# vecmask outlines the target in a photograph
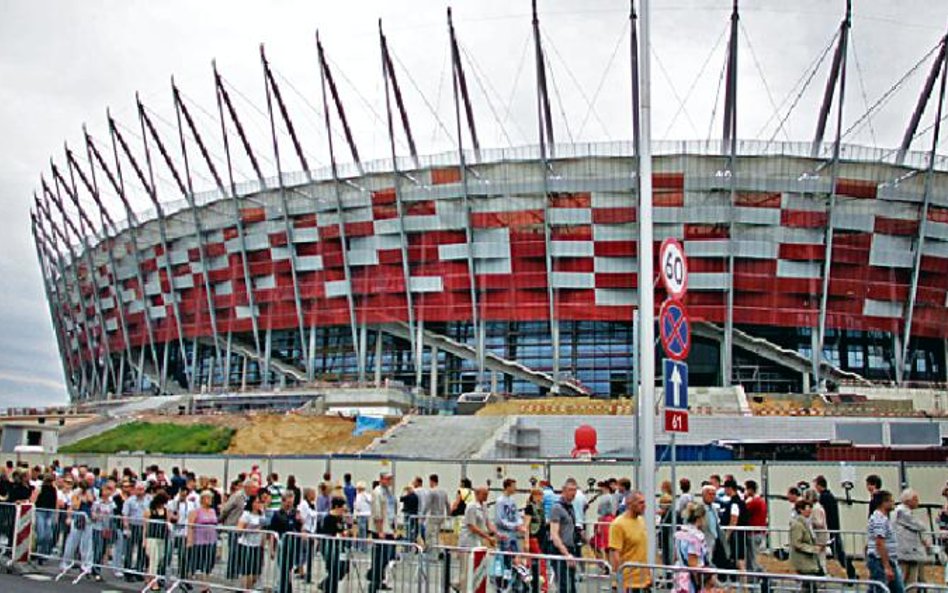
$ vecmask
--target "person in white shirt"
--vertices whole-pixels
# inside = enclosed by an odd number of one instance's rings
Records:
[[[200,507],[198,496],[186,487],[182,487],[174,498],[167,505],[171,520],[174,525],[172,532],[174,549],[178,559],[178,566],[186,569],[186,550],[187,523],[190,513]]]
[[[302,533],[310,535],[315,535],[318,530],[319,522],[321,518],[317,512],[316,499],[316,493],[315,489],[308,487],[302,490],[302,499],[296,507],[300,517]],[[312,582],[312,563],[315,552],[315,547],[318,542],[316,539],[305,539],[303,548],[300,552],[300,563],[305,565],[306,583]]]
[[[369,521],[372,511],[372,495],[366,488],[365,482],[359,481],[356,486],[357,493],[353,506],[357,529],[357,537],[361,540],[365,540],[368,536]],[[366,550],[366,545],[364,541],[357,542],[356,548],[362,551]]]

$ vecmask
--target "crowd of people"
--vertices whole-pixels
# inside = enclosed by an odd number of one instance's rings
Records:
[[[145,581],[152,590],[159,590],[172,575],[190,584],[208,586],[212,573],[253,590],[268,560],[280,574],[280,593],[289,593],[294,578],[312,582],[315,557],[325,562],[320,591],[334,593],[350,570],[349,551],[365,553],[369,593],[386,589],[392,566],[407,550],[436,550],[443,556],[476,547],[494,548],[489,573],[501,590],[572,593],[577,590],[577,567],[594,559],[608,564],[625,590],[648,590],[654,576],[648,568],[621,568],[627,563],[646,565],[649,540],[657,538],[663,565],[699,568],[675,572],[675,591],[693,593],[710,588],[720,570],[762,571],[758,554],[767,546],[767,534],[780,527],[788,532],[790,566],[800,575],[826,575],[833,560],[853,579],[857,574],[840,533],[840,505],[823,475],[789,488],[783,498],[770,503],[790,505],[790,525],[768,525],[768,503],[754,479],[739,483],[732,475],[712,475],[695,487],[688,478],[679,479],[676,497],[670,482],[663,483],[655,506],[657,534],[648,533],[645,519],[647,495],[633,489],[628,477],[591,482],[585,492],[572,477],[559,485],[537,480],[522,489],[514,478],[506,478],[492,503],[489,484],[476,486],[465,477],[451,496],[435,474],[415,478],[396,494],[391,473],[381,472],[373,483],[356,482],[346,473],[338,483],[327,471],[316,488],[301,488],[294,476],[264,475],[255,465],[222,488],[215,477],[199,477],[186,469],[151,466],[139,475],[129,468],[107,472],[85,466],[63,467],[56,461],[49,467],[0,468],[0,503],[32,502],[35,508],[35,558],[58,560],[62,571],[78,568],[98,581],[106,568],[128,581]],[[872,579],[887,583],[892,593],[901,593],[905,584],[926,582],[925,567],[938,543],[916,513],[920,497],[909,488],[900,493],[899,505],[874,474],[865,480],[870,499],[866,531],[866,564]],[[459,591],[466,591],[471,555],[458,552],[460,564],[452,582]],[[0,512],[0,533],[12,530],[10,513]],[[948,503],[938,516],[942,533],[948,532]]]

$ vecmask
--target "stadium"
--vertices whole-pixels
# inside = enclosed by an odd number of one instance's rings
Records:
[[[464,65],[451,26],[457,150],[433,155],[418,154],[396,68],[380,30],[390,158],[362,161],[329,63],[319,45],[322,104],[332,163],[327,169],[310,168],[279,84],[261,47],[272,147],[249,142],[229,90],[214,69],[219,128],[200,129],[177,87],[173,88],[178,137],[162,136],[150,111],[138,102],[141,147],[110,115],[107,140],[85,134],[85,145],[43,176],[32,216],[33,233],[70,397],[77,403],[133,394],[287,390],[315,385],[402,385],[446,400],[477,391],[526,395],[626,396],[634,392],[638,291],[659,287],[638,277],[638,137],[624,142],[565,143],[554,136],[541,37],[536,38],[537,145],[481,148]],[[945,43],[942,39],[901,146],[890,149],[842,143],[842,109],[833,106],[845,89],[848,16],[841,23],[814,139],[741,141],[737,135],[736,40],[727,60],[723,137],[709,141],[652,141],[655,246],[669,236],[682,242],[689,261],[688,307],[695,335],[688,359],[693,386],[742,386],[747,392],[792,393],[833,390],[841,385],[931,385],[945,382],[948,329],[948,162],[936,153],[945,82]],[[935,115],[933,148],[911,149],[926,108]],[[223,132],[227,167],[209,157],[205,138]],[[256,178],[235,180],[230,152],[252,162]],[[155,171],[172,179],[180,198],[158,197]],[[265,176],[255,157],[261,151],[273,151],[279,174]],[[196,192],[191,174],[200,167],[213,179],[213,190]],[[135,212],[126,195],[142,191],[153,203],[149,212]],[[108,209],[100,196],[106,190],[121,198],[122,210]],[[396,151],[396,133],[407,141],[407,155]],[[276,122],[285,131],[281,155]]]

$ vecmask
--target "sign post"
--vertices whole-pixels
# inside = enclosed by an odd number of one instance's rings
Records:
[[[670,438],[671,474],[673,509],[675,505],[677,486],[677,456],[676,435],[680,432],[688,433],[688,367],[685,361],[690,351],[691,341],[690,322],[686,307],[680,300],[687,293],[688,269],[683,247],[676,239],[668,238],[662,242],[660,253],[660,274],[668,296],[660,308],[659,323],[661,343],[667,358],[663,362],[664,414],[664,427]],[[673,524],[677,524],[677,519],[673,518]]]

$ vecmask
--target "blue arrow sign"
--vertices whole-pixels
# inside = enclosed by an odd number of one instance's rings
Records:
[[[665,403],[666,409],[682,409],[686,410],[688,407],[688,364],[668,359],[664,359],[664,381]]]

